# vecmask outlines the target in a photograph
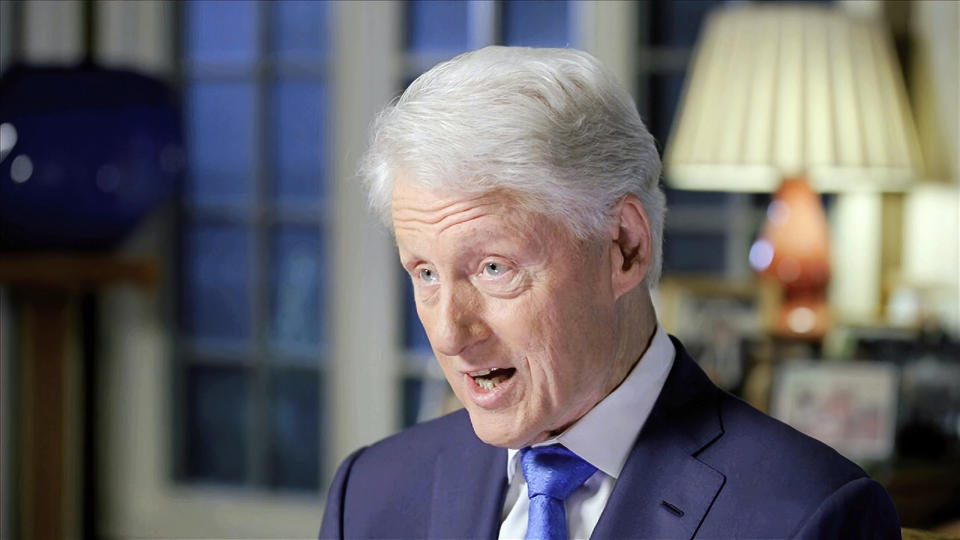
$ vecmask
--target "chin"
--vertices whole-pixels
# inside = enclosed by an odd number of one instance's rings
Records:
[[[468,409],[471,423],[475,433],[480,440],[489,445],[506,448],[520,448],[529,445],[526,441],[524,434],[518,434],[508,426],[506,422],[499,421],[495,418],[491,418],[486,414],[482,412],[477,413]]]

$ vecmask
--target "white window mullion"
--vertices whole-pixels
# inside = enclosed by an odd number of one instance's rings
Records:
[[[175,4],[158,0],[142,0],[135,2],[98,2],[94,4],[97,20],[97,49],[94,53],[97,61],[105,66],[121,68],[129,68],[163,77],[172,75],[175,64],[174,54],[175,27],[173,23],[175,19]]]
[[[470,0],[468,20],[469,26],[469,49],[476,49],[497,43],[499,39],[499,3],[489,0]]]
[[[607,66],[635,98],[637,97],[636,57],[637,51],[635,43],[636,37],[639,6],[635,2],[622,0],[611,0],[607,1],[578,1],[570,2],[570,28],[571,46],[591,53]]]
[[[23,11],[22,48],[22,60],[28,63],[62,65],[76,63],[84,58],[83,21],[83,3],[79,0],[56,1],[52,0],[41,0],[21,3]]]
[[[331,425],[326,470],[332,472],[343,457],[360,446],[371,443],[396,431],[398,416],[395,412],[400,404],[398,376],[401,371],[401,325],[399,320],[401,291],[394,272],[397,256],[390,236],[369,213],[366,194],[356,175],[358,160],[366,149],[369,126],[376,113],[393,97],[402,74],[401,28],[403,7],[399,3],[337,2],[334,15],[338,29],[334,50],[333,107],[334,112],[331,187],[333,215],[327,259],[332,270],[328,284],[333,315],[330,336],[330,370],[326,393]]]

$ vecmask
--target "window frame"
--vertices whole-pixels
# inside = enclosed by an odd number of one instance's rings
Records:
[[[190,231],[213,225],[226,225],[247,235],[247,290],[248,336],[241,344],[191,337],[182,318],[187,309],[184,287],[178,285],[179,313],[175,343],[174,476],[179,483],[227,489],[277,491],[291,490],[307,496],[310,491],[273,486],[269,469],[272,427],[270,423],[272,376],[282,371],[301,371],[316,377],[319,397],[323,399],[329,365],[325,331],[320,330],[321,340],[318,351],[307,353],[279,352],[275,346],[271,332],[273,317],[272,274],[278,261],[273,255],[277,233],[289,226],[311,228],[325,246],[330,224],[329,197],[322,190],[316,204],[293,205],[277,197],[277,156],[274,150],[275,91],[281,82],[314,83],[329,87],[331,80],[329,55],[333,44],[329,42],[317,66],[291,62],[271,54],[274,38],[276,3],[258,2],[251,5],[255,12],[255,44],[251,63],[233,65],[191,60],[183,49],[189,27],[186,17],[187,3],[178,4],[179,86],[186,96],[190,85],[198,83],[239,82],[250,84],[254,92],[253,144],[252,199],[247,207],[227,208],[208,206],[191,201],[184,190],[177,222],[181,249]],[[239,484],[198,479],[189,473],[188,394],[189,378],[193,367],[238,367],[246,382],[247,404],[245,472]],[[321,492],[329,475],[325,469],[324,456],[326,406],[318,405],[318,440],[317,493]],[[321,279],[318,293],[319,323],[325,327],[330,313],[329,305],[321,305],[328,283]],[[186,251],[178,249],[180,285],[187,283],[188,263]],[[327,184],[332,171],[324,170],[322,181]],[[324,133],[320,140],[331,141],[330,133]],[[185,102],[185,116],[192,114]]]

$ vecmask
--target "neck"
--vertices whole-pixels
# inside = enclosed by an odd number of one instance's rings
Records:
[[[616,380],[610,389],[611,393],[626,377],[632,370],[649,347],[657,328],[656,314],[648,290],[643,286],[623,296],[618,307],[617,343],[616,358],[617,365]]]
[[[649,347],[656,329],[656,315],[648,292],[644,287],[643,290],[636,290],[623,296],[617,305],[617,345],[615,357],[615,367],[603,393],[597,403],[611,394],[626,378]],[[528,445],[558,436],[582,417],[589,409],[580,414],[576,420],[546,434],[545,438],[528,443]],[[596,406],[595,402],[590,408]]]

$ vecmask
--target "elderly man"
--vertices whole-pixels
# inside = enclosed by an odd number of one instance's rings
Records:
[[[762,414],[712,385],[679,343],[658,326],[649,293],[659,276],[665,198],[659,187],[660,163],[654,143],[628,94],[593,56],[574,50],[489,47],[443,62],[420,77],[377,119],[364,169],[372,203],[394,231],[401,262],[413,283],[418,312],[440,366],[464,410],[415,427],[350,455],[333,480],[320,534],[321,538],[664,538],[899,537],[898,517],[884,489],[831,449]]]

